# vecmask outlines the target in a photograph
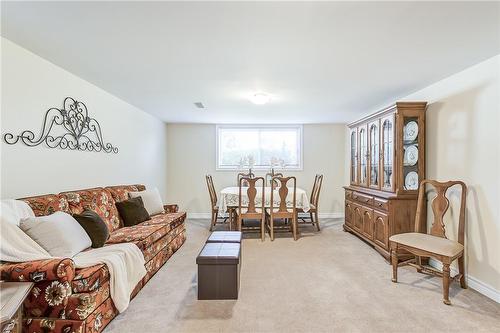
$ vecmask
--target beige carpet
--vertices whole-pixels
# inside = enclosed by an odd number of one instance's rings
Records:
[[[197,301],[196,296],[197,270],[195,258],[208,235],[208,220],[188,220],[188,237],[186,243],[152,279],[132,302],[128,309],[109,324],[105,332],[109,333],[140,332],[372,332],[427,332],[431,331],[490,332],[500,332],[500,305],[470,289],[463,290],[454,282],[451,291],[452,306],[445,306],[441,300],[441,280],[419,274],[409,268],[400,269],[399,284],[390,282],[391,268],[379,254],[351,234],[343,232],[339,221],[326,220],[320,233],[314,232],[312,227],[304,227],[302,238],[295,242],[288,233],[272,242],[267,237],[265,243],[251,236],[243,241],[243,261],[239,299],[235,301]]]

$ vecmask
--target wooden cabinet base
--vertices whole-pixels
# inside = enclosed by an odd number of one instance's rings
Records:
[[[345,187],[345,219],[344,230],[352,233],[373,247],[386,259],[390,259],[389,237],[396,234],[411,232],[415,232],[416,196],[407,195],[403,197],[392,193],[383,193],[364,188],[351,186]],[[401,260],[409,259],[411,257],[402,255]]]
[[[346,224],[343,224],[343,228],[345,232],[349,232],[356,236],[361,240],[371,246],[385,259],[387,264],[391,266],[390,250],[387,250],[377,245],[375,242],[365,238],[363,234],[360,233]],[[402,262],[415,257],[414,255],[404,251],[400,250],[398,256],[398,261]],[[428,263],[428,259],[422,257],[421,260],[424,265]]]
[[[379,246],[374,242],[371,240],[366,238],[364,235],[353,228],[346,224],[344,224],[343,227],[344,231],[349,232],[355,235],[361,239],[363,241],[371,246],[378,252],[386,259],[388,264],[390,264],[390,252],[387,250]]]

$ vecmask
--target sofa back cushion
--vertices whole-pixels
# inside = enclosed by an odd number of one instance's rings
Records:
[[[156,215],[157,214],[164,213],[164,208],[161,196],[157,187],[152,189],[136,192],[130,192],[129,195],[132,199],[133,198],[141,197],[144,205],[150,216]]]
[[[134,192],[143,191],[147,188],[143,185],[139,184],[135,185],[122,185],[105,187],[105,189],[109,191],[115,201],[115,202],[119,202],[124,201],[129,199],[129,192]]]
[[[62,211],[68,213],[70,212],[68,202],[65,197],[57,194],[46,194],[48,195],[43,195],[18,199],[25,201],[32,209],[36,217],[37,216],[44,216],[52,214],[58,211]]]
[[[129,199],[129,192],[142,191],[146,189],[145,185],[139,184],[136,184],[132,185],[120,185],[105,187],[105,189],[109,191],[111,194],[115,202],[121,202]],[[124,226],[124,222],[121,216],[119,217],[120,221],[119,223],[121,228]]]
[[[114,231],[120,227],[120,221],[118,212],[115,205],[115,202],[111,194],[107,189],[101,188],[93,188],[90,189],[66,192],[59,193],[60,195],[65,197],[68,203],[71,214],[81,214],[86,209],[96,212],[106,224],[110,233]]]

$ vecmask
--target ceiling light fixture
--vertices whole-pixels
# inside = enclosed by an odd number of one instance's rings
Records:
[[[263,105],[267,103],[271,100],[271,96],[268,94],[261,92],[257,93],[256,93],[251,96],[250,97],[250,101],[255,104],[258,105]]]

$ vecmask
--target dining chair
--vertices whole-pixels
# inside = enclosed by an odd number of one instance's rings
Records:
[[[239,196],[238,207],[236,211],[237,219],[237,227],[240,232],[242,230],[243,220],[247,219],[258,220],[260,221],[260,226],[261,240],[264,241],[265,237],[265,181],[263,177],[249,178],[251,177],[242,177],[239,181]],[[257,188],[256,183],[261,181],[262,185],[262,192],[260,207],[257,207],[256,201],[257,195]],[[246,195],[248,199],[247,203],[242,203],[242,192],[246,190]],[[242,185],[246,180],[248,186]],[[244,229],[254,229],[256,228],[248,227]]]
[[[459,280],[462,288],[467,288],[464,269],[464,244],[466,197],[467,187],[462,181],[456,181],[440,182],[433,180],[423,180],[420,184],[417,206],[415,228],[415,232],[394,235],[389,238],[391,253],[391,259],[393,270],[392,282],[397,283],[397,270],[399,266],[409,265],[416,268],[418,272],[431,275],[442,277],[443,301],[446,305],[450,305],[449,294],[449,289],[450,281]],[[458,241],[448,239],[446,235],[445,225],[443,219],[449,207],[449,200],[446,196],[448,190],[458,184],[461,188],[461,195],[459,216],[458,223]],[[420,228],[422,223],[426,223],[425,218],[426,214],[422,214],[426,209],[428,201],[424,198],[427,184],[431,185],[435,190],[436,194],[431,203],[434,219],[430,230],[430,234],[419,233]],[[422,266],[422,257],[431,257],[441,262],[443,266],[441,271],[428,266]],[[410,252],[415,258],[399,263],[398,256],[401,250]],[[450,276],[450,264],[457,258],[459,273],[452,278]]]
[[[284,221],[292,221],[291,226],[294,240],[298,240],[297,229],[296,197],[296,177],[284,177],[274,176],[271,182],[270,205],[269,209],[266,209],[266,224],[269,229],[270,237],[272,241],[274,240],[275,222],[274,224],[275,219],[281,219]],[[287,186],[289,182],[293,183],[293,192],[291,206],[288,205],[287,199],[289,191],[289,187]],[[279,197],[279,204],[276,208],[274,200],[274,193],[276,189]],[[290,229],[290,226],[285,223],[283,227],[279,227],[279,229]]]
[[[252,171],[252,168],[251,170],[250,168],[248,173],[238,173],[237,178],[237,184],[241,183],[240,182],[240,179],[244,177],[253,178],[255,177],[255,175]],[[244,185],[247,186],[247,184]]]
[[[212,231],[218,220],[219,219],[223,219],[222,223],[226,223],[227,219],[227,217],[225,217],[219,216],[219,208],[217,204],[217,195],[213,182],[212,176],[210,175],[206,175],[206,181],[210,197],[211,203],[211,218],[210,231]]]
[[[305,223],[311,223],[312,225],[316,225],[318,231],[320,231],[318,212],[319,197],[321,189],[323,178],[323,174],[316,174],[313,186],[311,193],[310,202],[310,208],[308,212],[309,214],[310,222],[305,220],[309,217],[305,216],[297,217]],[[304,210],[301,208],[297,208],[297,213],[304,213]]]

